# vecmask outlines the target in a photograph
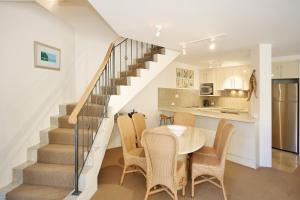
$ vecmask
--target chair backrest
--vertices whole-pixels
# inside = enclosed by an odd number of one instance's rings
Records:
[[[174,122],[173,124],[178,125],[189,126],[193,126],[191,127],[195,126],[195,123],[196,119],[194,115],[189,113],[181,112],[176,112],[174,116]]]
[[[233,133],[235,128],[234,127],[231,123],[227,123],[223,129],[223,131],[222,136],[220,141],[220,145],[217,151],[217,155],[220,160],[222,168],[223,167],[225,167],[225,161],[228,148],[230,140],[231,137]]]
[[[132,116],[132,118],[136,134],[137,141],[138,145],[138,147],[142,147],[141,142],[142,135],[143,131],[146,129],[146,124],[144,115],[140,113],[134,113]]]
[[[213,146],[215,150],[219,150],[218,149],[220,145],[221,140],[224,127],[225,127],[226,123],[228,123],[228,120],[226,119],[221,119],[218,124],[218,125],[215,137],[214,144]]]
[[[119,126],[119,131],[121,136],[122,142],[123,153],[126,153],[130,151],[131,150],[136,148],[135,131],[134,126],[132,120],[129,116],[125,115],[123,116],[119,116],[117,120],[118,128]]]
[[[177,165],[177,161],[176,159],[178,151],[178,142],[176,138],[173,134],[165,132],[160,133],[145,129],[142,139],[146,157],[147,165],[147,181],[148,187],[152,187],[158,184],[163,185],[169,188],[176,188],[175,178]]]

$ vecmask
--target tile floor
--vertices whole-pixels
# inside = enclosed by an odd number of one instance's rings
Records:
[[[272,168],[290,173],[293,173],[300,164],[299,159],[300,158],[299,155],[283,151],[278,150],[276,149],[272,149]]]

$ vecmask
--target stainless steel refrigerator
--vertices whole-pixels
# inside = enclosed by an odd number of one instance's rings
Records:
[[[281,80],[277,79],[272,81],[272,144],[273,148],[279,149],[295,153],[298,153],[299,149],[298,142],[299,133],[298,135],[298,123],[299,97],[298,93],[299,79],[283,79]]]

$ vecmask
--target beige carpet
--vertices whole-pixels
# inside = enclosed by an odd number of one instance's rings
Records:
[[[288,173],[270,168],[262,168],[255,170],[228,161],[226,164],[225,183],[228,200],[300,200],[300,170],[299,166],[293,173]],[[119,181],[121,176],[123,159],[122,158],[122,152],[120,148],[107,150],[104,161],[98,177],[98,189],[92,200],[98,200],[102,199],[109,200],[140,200],[144,199],[145,191],[145,178],[139,174],[130,174],[126,175],[122,186],[119,185]],[[195,189],[195,200],[223,200],[221,190],[206,182],[205,184],[197,185]],[[171,198],[163,192],[150,197],[149,200],[168,200]],[[186,199],[184,200],[192,199],[190,196],[190,185],[188,185],[186,196],[182,198],[181,193],[178,193],[180,200]]]

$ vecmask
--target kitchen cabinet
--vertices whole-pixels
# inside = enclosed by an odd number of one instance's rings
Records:
[[[295,78],[299,78],[299,61],[289,61],[285,62],[276,62],[272,64],[272,79],[284,79]]]
[[[280,72],[280,64],[278,63],[273,63],[272,66],[272,78],[275,79],[279,79],[281,77]]]
[[[216,69],[215,71],[215,75],[214,88],[216,90],[223,90],[223,85],[224,79],[223,70]]]
[[[244,67],[243,69],[242,67],[239,73],[240,78],[241,76],[241,86],[242,84],[241,88],[244,90],[248,90],[249,88],[249,83],[250,77],[252,73],[252,72],[248,67]]]
[[[201,71],[200,72],[200,83],[214,83],[215,81],[215,74],[213,70],[203,70]]]
[[[230,67],[226,68],[221,68],[202,70],[200,72],[200,82],[203,83],[214,83],[214,90],[234,89],[241,90],[248,90],[249,86],[249,79],[251,74],[249,68],[247,67]]]
[[[222,90],[227,89],[247,90],[248,90],[249,86],[249,77],[250,79],[249,71],[248,67],[235,67],[237,68],[232,68],[224,69],[220,71],[222,77],[220,81],[219,80],[221,87],[220,87]]]

